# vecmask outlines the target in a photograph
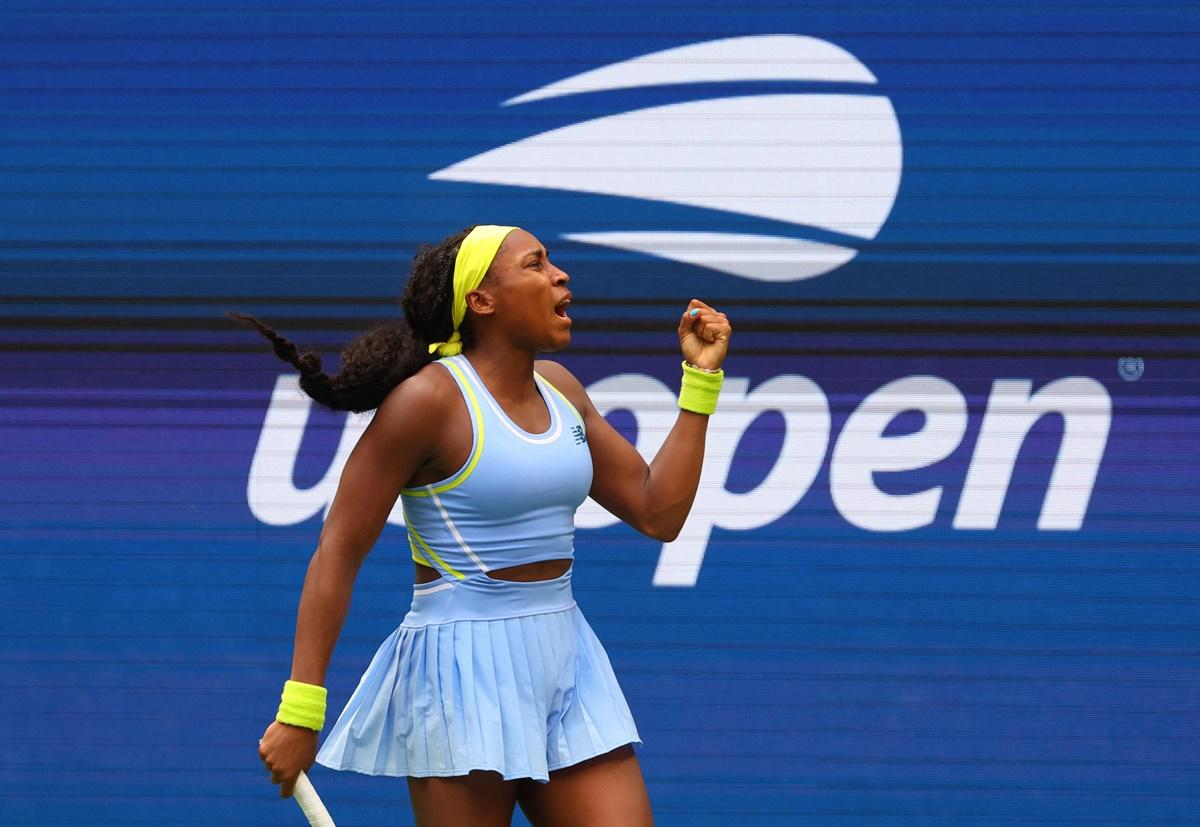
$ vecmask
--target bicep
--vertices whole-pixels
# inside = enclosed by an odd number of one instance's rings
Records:
[[[411,392],[395,391],[379,408],[351,452],[342,470],[334,498],[321,533],[320,544],[360,561],[365,557],[381,533],[402,489],[426,459],[424,446],[430,444],[429,423],[435,418],[429,416],[429,399],[422,399],[420,390],[415,388]]]
[[[589,402],[585,415],[588,443],[592,457],[593,477],[590,496],[605,509],[633,527],[645,533],[646,485],[649,469],[648,465],[632,444],[603,417]]]

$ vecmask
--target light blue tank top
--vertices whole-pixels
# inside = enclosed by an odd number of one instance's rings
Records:
[[[435,360],[452,374],[466,402],[473,428],[472,451],[458,472],[440,481],[400,491],[413,559],[438,570],[444,578],[461,580],[473,574],[541,560],[573,558],[574,513],[587,497],[592,482],[592,465],[583,418],[565,396],[540,374],[534,373],[535,384],[550,413],[550,425],[543,434],[531,434],[514,423],[490,394],[464,353]]]

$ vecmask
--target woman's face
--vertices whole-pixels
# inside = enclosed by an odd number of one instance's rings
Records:
[[[558,351],[569,345],[571,323],[564,300],[571,297],[567,284],[570,276],[550,262],[546,248],[531,233],[518,229],[509,234],[500,247],[489,269],[487,279],[478,289],[491,297],[491,323],[501,325],[516,342],[535,351]]]

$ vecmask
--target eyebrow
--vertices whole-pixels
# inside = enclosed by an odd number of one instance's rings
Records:
[[[528,260],[530,256],[539,257],[548,257],[548,250],[544,247],[539,247],[525,253],[521,258],[522,262]]]

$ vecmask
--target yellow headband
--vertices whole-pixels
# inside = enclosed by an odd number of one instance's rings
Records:
[[[466,295],[481,283],[501,243],[516,227],[492,225],[477,225],[465,238],[460,245],[456,258],[453,279],[454,294],[452,308],[453,333],[447,341],[430,343],[429,351],[443,357],[458,354],[463,350],[459,328],[466,314]]]

